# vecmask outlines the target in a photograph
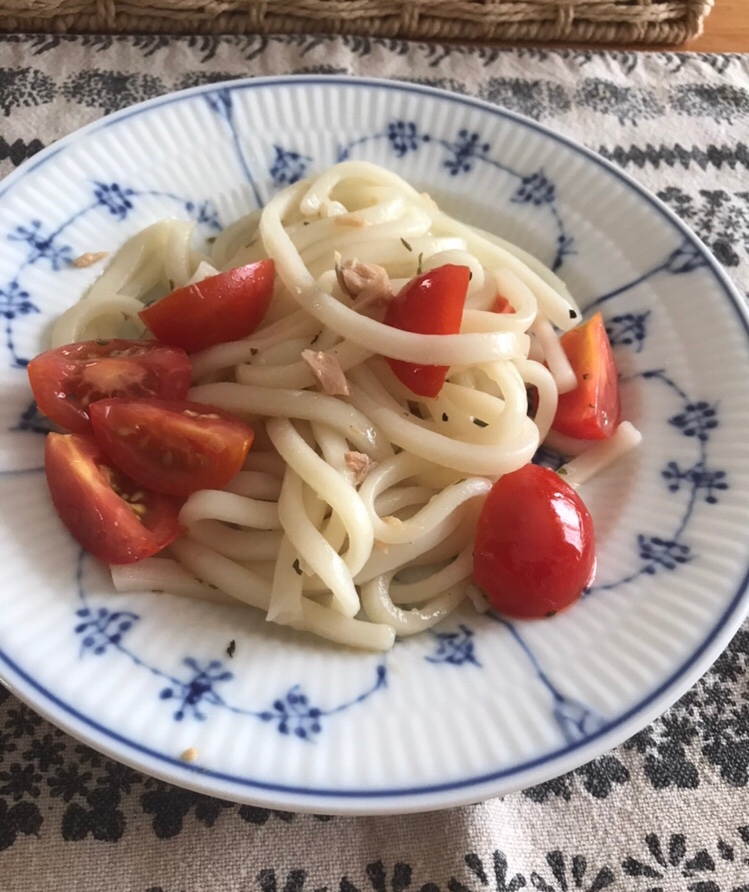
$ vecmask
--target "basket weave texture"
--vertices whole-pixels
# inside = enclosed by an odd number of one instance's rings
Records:
[[[4,0],[0,6],[0,31],[132,33],[271,33],[322,32],[419,39],[512,41],[523,40],[623,43],[679,44],[699,34],[704,16],[709,12],[714,0]]]

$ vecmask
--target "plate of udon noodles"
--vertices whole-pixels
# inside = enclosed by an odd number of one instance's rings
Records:
[[[530,120],[477,100],[402,83],[333,77],[290,77],[211,84],[149,101],[96,122],[40,153],[0,184],[0,295],[6,328],[2,367],[0,680],[47,719],[109,756],[170,782],[226,799],[300,811],[369,814],[430,810],[481,800],[543,782],[601,755],[639,730],[685,693],[723,649],[745,615],[748,556],[741,494],[747,484],[749,419],[742,384],[749,371],[746,312],[739,296],[705,247],[658,200],[598,156]],[[275,261],[276,284],[267,314],[253,334],[193,354],[190,398],[248,419],[256,435],[243,468],[225,489],[191,494],[180,511],[182,534],[166,551],[133,564],[110,567],[80,549],[53,510],[43,471],[47,422],[32,400],[24,367],[44,349],[85,340],[144,336],[139,310],[175,288],[266,258]],[[553,617],[521,621],[497,612],[473,579],[473,546],[478,514],[495,480],[533,461],[562,470],[590,510],[596,535],[596,574],[580,601]],[[612,438],[589,449],[562,439],[551,430],[559,394],[573,387],[558,336],[597,311],[602,314],[617,366],[624,421]],[[469,267],[470,279],[459,333],[422,335],[383,324],[382,307],[414,277],[446,264]],[[409,393],[387,360],[445,367],[445,386],[432,398]],[[514,312],[494,312],[500,294]]]

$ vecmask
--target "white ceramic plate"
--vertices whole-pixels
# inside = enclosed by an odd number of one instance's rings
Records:
[[[478,101],[403,84],[332,78],[287,78],[207,86],[152,101],[91,125],[45,151],[0,184],[0,308],[6,328],[0,367],[0,679],[53,722],[101,751],[169,781],[229,799],[323,812],[376,813],[423,810],[475,801],[538,783],[587,761],[635,733],[690,686],[725,646],[745,614],[749,543],[746,533],[749,350],[744,306],[706,250],[659,202],[607,163],[536,124]],[[269,625],[250,611],[212,607],[158,595],[113,596],[106,573],[74,545],[51,509],[42,471],[43,423],[34,411],[22,365],[43,347],[46,327],[98,273],[70,268],[69,260],[85,251],[114,250],[135,231],[164,216],[194,217],[207,236],[291,181],[344,157],[367,159],[389,167],[429,192],[455,214],[515,241],[557,269],[585,307],[599,306],[607,320],[621,373],[625,413],[644,433],[644,446],[584,489],[599,535],[599,573],[594,591],[570,611],[549,621],[510,624],[465,610],[432,632],[399,644],[385,657],[351,653]],[[189,746],[199,753],[191,765],[179,759]]]

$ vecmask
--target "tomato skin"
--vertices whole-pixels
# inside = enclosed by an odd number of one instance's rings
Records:
[[[199,489],[222,489],[240,469],[255,435],[252,427],[228,413],[208,405],[184,401],[109,399],[91,405],[91,420],[97,443],[116,466],[141,485],[158,492],[185,497]]]
[[[558,406],[552,428],[560,433],[583,440],[602,440],[612,436],[621,421],[621,403],[617,371],[610,342],[600,313],[596,313],[590,319],[561,336],[560,341],[576,375],[578,384],[576,388],[559,396]]]
[[[416,277],[406,284],[395,298],[389,302],[384,319],[385,324],[407,331],[424,334],[454,334],[459,333],[470,275],[468,267],[446,264]],[[433,398],[439,394],[449,370],[447,366],[421,365],[405,361],[388,358],[388,363],[398,379],[417,395]]]
[[[111,396],[158,397],[172,399],[184,398],[190,385],[191,371],[188,355],[182,350],[147,340],[111,339],[75,343],[44,352],[28,362],[27,371],[34,398],[40,411],[60,426],[74,432],[90,432],[88,407],[91,402]]]
[[[227,271],[175,290],[139,313],[140,318],[160,342],[183,348],[190,354],[224,342],[241,339],[254,331],[265,316],[273,294],[275,267],[273,260],[265,259],[253,264]]]
[[[496,480],[485,502],[479,517],[474,548],[474,580],[485,592],[492,606],[505,615],[520,618],[543,617],[558,612],[578,599],[592,579],[595,571],[595,545],[592,518],[577,493],[554,472],[546,468],[529,464]]]
[[[490,311],[500,314],[511,314],[515,313],[514,308],[506,298],[498,294],[495,299]]]
[[[45,467],[48,484],[54,505],[63,522],[75,539],[91,554],[107,563],[114,564],[132,563],[153,555],[174,541],[181,531],[178,519],[181,501],[157,493],[146,491],[112,467],[93,438],[86,435],[49,433],[45,448]],[[136,503],[143,507],[136,510],[116,492],[113,486],[129,497],[137,495]]]

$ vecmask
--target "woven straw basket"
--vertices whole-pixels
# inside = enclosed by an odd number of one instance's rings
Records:
[[[714,0],[4,0],[0,5],[0,30],[11,31],[130,33],[261,33],[325,32],[422,39],[505,41],[527,40],[622,43],[679,44],[697,35]]]

